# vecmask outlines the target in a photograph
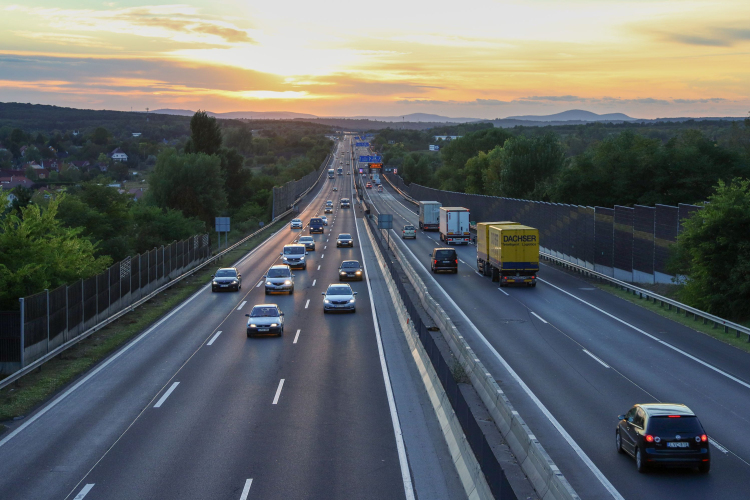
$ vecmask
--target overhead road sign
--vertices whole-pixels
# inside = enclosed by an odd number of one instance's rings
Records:
[[[370,145],[370,143],[368,142],[357,142],[356,145],[358,147],[369,147]]]
[[[382,163],[382,157],[380,156],[360,156],[359,158],[359,162],[364,163]]]

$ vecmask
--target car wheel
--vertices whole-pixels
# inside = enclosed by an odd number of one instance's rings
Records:
[[[635,454],[636,466],[638,472],[642,473],[646,472],[647,468],[646,464],[644,460],[643,455],[640,449],[636,448]]]
[[[704,462],[706,463],[702,463],[698,468],[699,472],[702,474],[707,474],[710,470],[710,462]]]
[[[454,272],[454,274],[457,274],[458,273],[458,269],[455,269]]]
[[[307,265],[305,264],[302,269],[305,270],[307,269]]]
[[[252,334],[249,332],[247,332],[247,337],[250,338],[252,337]]]
[[[622,447],[621,437],[619,431],[620,430],[616,431],[616,449],[618,453],[622,454],[624,451]]]

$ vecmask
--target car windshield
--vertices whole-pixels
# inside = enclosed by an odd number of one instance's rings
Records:
[[[314,218],[310,220],[310,224],[313,225],[318,225],[322,224],[322,219],[318,218]]]
[[[304,236],[299,239],[300,243],[305,243],[314,241],[313,240],[313,238],[309,236]]]
[[[648,425],[648,432],[652,434],[669,434],[674,433],[697,434],[701,434],[702,430],[697,418],[693,416],[681,416],[677,418],[666,417],[650,417]]]
[[[455,258],[455,251],[451,250],[438,250],[436,253],[435,258],[438,259],[451,259]]]
[[[346,286],[330,286],[327,291],[327,295],[351,295],[351,288]]]
[[[305,250],[304,249],[303,247],[284,247],[284,253],[287,254],[303,254]]]
[[[338,238],[339,239],[351,239],[351,235],[349,234],[340,234]]]
[[[277,307],[267,306],[255,306],[252,310],[250,317],[277,317],[279,316]]]
[[[359,263],[356,261],[346,261],[341,264],[342,269],[343,268],[359,268]]]
[[[283,268],[278,268],[276,269],[269,269],[267,276],[270,278],[274,278],[289,277],[290,273],[289,269]]]
[[[302,221],[299,219],[294,219],[293,218],[292,222],[298,223]]]
[[[236,272],[233,270],[224,269],[217,271],[217,272],[215,276],[218,277],[236,277]]]

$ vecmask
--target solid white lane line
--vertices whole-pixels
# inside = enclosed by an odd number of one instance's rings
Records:
[[[530,313],[544,323],[546,324],[549,323],[540,316],[534,312],[533,311]]]
[[[595,360],[599,363],[606,368],[610,368],[610,366],[604,362],[599,358],[587,350],[585,349],[583,349],[584,354],[585,353]]]
[[[222,332],[223,331],[218,331],[210,340],[207,344],[209,346],[213,344],[215,340],[219,337]]]
[[[312,286],[315,286],[316,282],[316,280],[315,278],[312,284]]]
[[[247,303],[247,301],[243,301],[238,307],[237,310],[241,310],[243,306]]]
[[[243,488],[240,498],[240,500],[247,500],[249,493],[253,480],[252,478],[248,479],[247,479]]]
[[[713,445],[721,452],[725,454],[729,453],[728,452],[728,450],[722,446],[712,438],[709,438],[709,442]]]
[[[458,259],[461,263],[466,264],[466,262],[461,259]]]
[[[498,289],[500,291],[507,296],[509,296],[509,294],[501,288],[499,286]],[[481,277],[481,274],[480,275]]]
[[[750,389],[750,384],[686,352],[646,332],[623,320],[584,300],[543,279],[537,278],[546,284],[553,287],[600,312],[622,324],[623,324],[665,346],[704,366],[749,389]]]
[[[158,408],[162,406],[162,405],[171,394],[176,388],[179,384],[181,382],[174,382],[170,387],[154,405],[154,408]]]
[[[305,309],[307,309],[309,305],[310,301],[310,300],[309,298],[306,302],[305,307]]]
[[[406,452],[398,414],[396,406],[384,352],[376,309],[369,279],[366,280],[372,313],[372,317],[378,348],[380,363],[384,381],[394,434],[395,435],[402,479],[404,486],[406,500],[414,500],[415,496]],[[367,267],[366,259],[361,251],[363,268],[366,276],[370,276]],[[357,223],[355,217],[355,228],[357,232],[358,241],[362,241]]]
[[[257,285],[256,286],[256,287],[260,287],[263,283],[263,280],[259,281]]]
[[[475,333],[477,337],[490,351],[504,367],[516,382],[556,429],[600,482],[616,500],[624,500],[624,498],[591,460],[588,456],[533,392],[474,324],[433,276],[428,273],[427,275],[448,301],[457,311],[466,323]],[[408,246],[402,243],[402,247],[410,253],[414,262],[419,263],[426,270],[424,266],[409,248]]]
[[[84,498],[94,486],[95,482],[90,484],[86,484],[80,492],[75,496],[73,500],[83,500]]]
[[[281,379],[280,381],[272,404],[275,405],[277,404],[280,397],[280,396],[285,379]]]
[[[293,343],[294,344],[296,344],[298,340],[301,331],[302,330],[298,329],[295,336]]]
[[[322,266],[318,265],[317,270],[320,270],[320,267]]]

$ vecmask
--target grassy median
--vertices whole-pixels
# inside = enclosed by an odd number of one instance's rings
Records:
[[[172,309],[209,282],[210,277],[218,266],[231,264],[264,241],[288,221],[282,220],[271,225],[266,231],[244,243],[224,256],[217,262],[206,267],[172,286],[141,306],[71,347],[46,363],[39,369],[23,377],[0,392],[0,422],[21,418],[26,415],[72,381],[76,379],[114,351],[156,322]],[[6,428],[0,424],[0,434]]]

